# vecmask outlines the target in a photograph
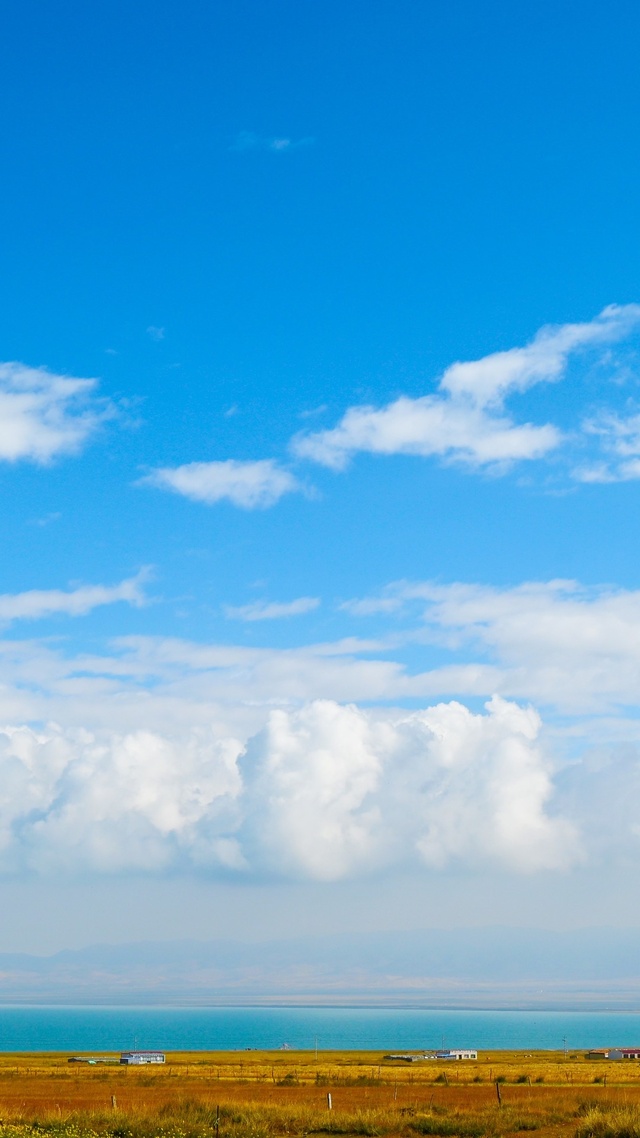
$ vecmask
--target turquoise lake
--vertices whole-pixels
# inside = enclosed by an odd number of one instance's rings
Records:
[[[0,1008],[0,1051],[106,1051],[132,1048],[179,1050],[275,1049],[286,1045],[298,1049],[327,1049],[416,1049],[448,1046],[465,1046],[489,1049],[562,1049],[565,1037],[568,1050],[611,1045],[640,1045],[640,1017],[637,1013],[509,1011],[437,1011],[401,1009],[289,1008],[76,1007],[6,1006]]]

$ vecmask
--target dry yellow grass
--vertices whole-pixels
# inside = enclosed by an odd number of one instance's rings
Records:
[[[59,1138],[215,1138],[215,1109],[220,1108],[219,1138],[277,1138],[284,1135],[339,1134],[401,1136],[433,1135],[437,1138],[481,1138],[537,1131],[545,1138],[640,1138],[640,1063],[587,1061],[583,1056],[565,1058],[561,1053],[492,1052],[483,1054],[478,1062],[405,1064],[387,1062],[379,1052],[274,1052],[172,1053],[164,1067],[134,1068],[69,1064],[67,1055],[0,1055],[0,1138],[21,1138],[44,1130]],[[625,1117],[627,1129],[615,1129],[615,1117]],[[502,1104],[497,1103],[496,1080],[500,1080]],[[327,1110],[327,1093],[332,1095],[332,1111]],[[631,1117],[637,1120],[636,1129],[630,1128]]]

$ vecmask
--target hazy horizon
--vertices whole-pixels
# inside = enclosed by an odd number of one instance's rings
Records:
[[[146,941],[118,945],[100,944],[44,955],[0,953],[0,1003],[179,1006],[307,1006],[594,1010],[640,1011],[640,930],[584,929],[561,933],[529,929],[490,928],[408,931],[274,939],[251,943],[231,939]]]

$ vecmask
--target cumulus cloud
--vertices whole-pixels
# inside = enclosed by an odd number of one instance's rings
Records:
[[[78,452],[103,421],[113,415],[113,406],[95,395],[98,381],[57,375],[43,368],[31,368],[16,362],[0,363],[0,460],[11,462],[23,460],[45,465],[59,456]]]
[[[233,460],[189,463],[173,468],[159,468],[139,481],[139,485],[149,485],[175,492],[193,500],[210,505],[226,500],[239,507],[246,509],[267,508],[273,505],[286,494],[303,490],[301,484],[290,472],[275,461],[270,460],[244,461]]]
[[[593,349],[624,339],[640,325],[640,305],[608,306],[591,322],[542,328],[527,346],[495,353],[480,360],[454,363],[442,375],[436,393],[417,398],[401,397],[383,407],[355,406],[349,408],[335,428],[297,436],[292,443],[295,454],[340,471],[356,452],[448,457],[474,466],[497,465],[541,458],[560,445],[563,436],[554,424],[518,424],[505,412],[505,399],[540,382],[557,382],[565,373],[570,356],[580,350]]]
[[[540,723],[535,712],[495,699],[487,707],[486,715],[475,715],[456,702],[382,720],[356,707],[318,701],[295,713],[273,712],[264,731],[250,741],[240,765],[250,778],[248,829],[253,846],[273,869],[298,867],[298,874],[328,881],[360,871],[415,859],[430,868],[442,868],[448,864],[488,862],[526,871],[567,865],[580,855],[575,833],[567,822],[547,815],[545,808],[553,790],[547,766],[535,743]]]
[[[320,700],[294,711],[273,710],[263,728],[245,743],[200,728],[174,739],[144,729],[126,734],[50,728],[37,732],[25,726],[0,729],[0,865],[5,871],[66,869],[80,871],[160,870],[187,864],[319,880],[334,880],[411,861],[430,869],[483,862],[523,872],[568,866],[581,856],[579,840],[571,823],[548,812],[552,789],[550,769],[536,741],[540,722],[535,712],[495,698],[479,716],[456,703],[381,718],[356,707]]]
[[[9,727],[0,731],[0,768],[4,792],[0,804],[0,864],[5,871],[27,867],[48,872],[59,870],[117,872],[121,870],[160,870],[184,861],[238,867],[243,864],[234,839],[224,835],[229,826],[228,811],[239,788],[236,759],[239,746],[234,742],[195,732],[175,741],[148,731],[98,737],[82,730],[63,732],[55,728],[36,733],[28,727]]]
[[[57,614],[76,616],[85,615],[95,608],[120,602],[125,602],[137,606],[144,604],[146,599],[144,593],[143,586],[148,577],[148,570],[143,570],[132,578],[126,579],[114,586],[96,585],[81,586],[72,590],[32,590],[17,594],[0,594],[0,623],[5,625],[20,620],[33,620]]]
[[[318,608],[320,604],[320,598],[305,596],[289,602],[272,602],[258,601],[242,606],[225,606],[224,611],[228,618],[241,620],[245,622],[252,622],[285,618],[306,614]]]

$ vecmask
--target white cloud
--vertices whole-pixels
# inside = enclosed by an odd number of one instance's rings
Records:
[[[49,873],[62,869],[76,871],[160,870],[180,863],[184,856],[192,863],[210,863],[237,868],[242,862],[232,839],[224,835],[231,822],[226,816],[240,785],[235,764],[239,746],[232,741],[215,739],[210,733],[194,731],[174,741],[143,729],[124,736],[104,734],[99,737],[83,730],[65,733],[53,727],[37,733],[25,726],[0,730],[0,769],[5,792],[0,807],[0,865],[7,871],[26,866]]]
[[[33,620],[56,614],[64,614],[72,616],[84,615],[98,607],[119,602],[126,602],[133,605],[139,606],[145,603],[143,585],[148,577],[148,570],[143,570],[134,577],[124,580],[115,586],[95,585],[81,586],[70,591],[58,590],[32,590],[17,594],[0,594],[0,624],[7,624],[19,620]]]
[[[526,872],[570,865],[584,853],[589,861],[640,857],[640,723],[636,714],[640,681],[640,591],[588,588],[571,581],[550,581],[500,589],[479,585],[400,582],[349,607],[353,613],[393,617],[392,634],[381,640],[351,638],[289,650],[144,637],[123,638],[103,654],[67,655],[63,644],[0,640],[0,722],[18,724],[0,733],[0,865],[9,871],[84,867],[106,872],[210,866],[215,871],[331,880],[413,864],[434,871],[451,866],[489,865]],[[118,586],[0,597],[0,617],[6,619],[76,611],[121,599],[135,604],[140,583],[135,578]],[[498,691],[482,714],[463,706],[461,696],[485,697]],[[407,645],[411,662],[423,652],[422,672],[403,662]],[[389,704],[410,700],[422,710],[399,710]],[[547,708],[543,728],[538,716],[528,703]]]
[[[18,362],[0,363],[0,460],[12,462],[24,460],[45,464],[59,456],[78,452],[103,421],[113,415],[113,406],[95,395],[96,379],[81,379],[57,375],[42,368],[30,368]]]
[[[527,346],[493,354],[478,361],[452,364],[445,372],[439,387],[453,397],[470,398],[478,407],[501,406],[506,396],[515,391],[523,391],[540,382],[553,382],[559,380],[564,373],[569,356],[575,351],[595,345],[608,345],[624,339],[637,328],[640,321],[640,305],[631,304],[623,306],[609,305],[591,322],[543,327]]]
[[[494,699],[482,716],[454,703],[383,719],[360,709],[320,700],[295,712],[274,711],[243,753],[242,743],[202,727],[175,738],[144,730],[125,734],[10,727],[0,730],[0,868],[11,872],[21,869],[119,872],[134,869],[158,871],[187,864],[329,881],[409,861],[435,869],[454,863],[488,863],[524,872],[569,865],[582,855],[571,824],[546,813],[552,786],[546,762],[536,743],[539,722],[534,712]]]
[[[506,698],[531,701],[553,715],[577,716],[570,729],[576,746],[590,736],[604,738],[608,730],[616,739],[637,738],[639,725],[628,718],[635,714],[640,680],[640,590],[587,589],[576,582],[529,583],[504,589],[468,584],[400,583],[351,606],[351,612],[393,619],[387,635],[373,640],[355,637],[291,648],[199,643],[160,637],[125,637],[115,642],[107,652],[64,657],[45,644],[0,640],[0,721],[20,708],[25,721],[53,719],[71,726],[79,720],[96,729],[104,725],[105,714],[125,732],[141,728],[181,731],[185,723],[204,724],[214,715],[226,732],[243,737],[258,729],[265,706],[291,708],[319,697],[340,702],[392,703],[443,698],[486,698],[495,692]]]
[[[603,413],[585,421],[582,428],[586,435],[595,437],[598,441],[604,457],[596,461],[580,466],[575,470],[574,475],[578,481],[590,483],[606,483],[637,480],[640,476],[640,413],[634,412],[625,417],[611,413]]]
[[[384,455],[403,454],[422,456],[452,457],[476,466],[541,458],[560,444],[562,435],[551,423],[538,427],[531,424],[518,426],[510,419],[474,406],[471,402],[458,403],[442,396],[427,396],[417,399],[403,397],[381,409],[366,406],[350,408],[336,428],[296,438],[293,443],[294,451],[299,457],[313,460],[337,470],[344,469],[350,457],[358,451]]]
[[[149,337],[156,342],[162,341],[165,337],[165,328],[160,326],[151,325],[147,327],[146,331]]]
[[[442,375],[436,393],[416,398],[402,397],[383,407],[357,406],[349,408],[335,428],[297,436],[292,443],[295,454],[338,470],[344,468],[353,454],[359,452],[438,456],[478,466],[496,465],[540,458],[561,445],[563,435],[553,424],[518,424],[503,410],[506,398],[541,382],[554,382],[563,377],[570,356],[579,350],[604,346],[626,338],[640,323],[640,305],[606,307],[592,322],[543,328],[526,347],[495,353],[477,361],[453,363]]]
[[[463,694],[482,694],[492,690],[567,711],[606,711],[620,707],[635,707],[640,686],[640,591],[607,588],[587,588],[574,581],[533,582],[505,589],[462,583],[447,585],[401,582],[390,586],[379,595],[348,604],[353,615],[394,614],[418,605],[419,621],[425,637],[456,654],[476,659],[465,667],[470,686],[457,689]],[[464,684],[464,671],[457,669],[456,681]],[[489,659],[492,666],[485,670],[477,660]]]
[[[242,606],[225,606],[224,611],[227,618],[238,619],[245,622],[252,622],[285,618],[306,614],[318,608],[320,604],[320,598],[307,596],[298,598],[289,602],[272,602],[258,601]]]
[[[264,865],[326,881],[358,872],[415,859],[433,869],[453,863],[495,863],[521,872],[568,865],[580,855],[575,833],[567,822],[549,817],[544,810],[553,790],[547,766],[535,743],[539,722],[536,713],[496,699],[487,706],[487,715],[475,715],[456,702],[380,720],[361,709],[317,701],[295,713],[273,712],[264,731],[251,740],[240,766],[248,779],[252,806],[245,826]]]
[[[227,460],[207,462],[193,462],[173,468],[158,468],[140,481],[139,485],[149,485],[175,492],[195,501],[211,504],[226,500],[237,506],[245,509],[266,508],[272,506],[285,494],[303,490],[302,486],[292,474],[273,460],[245,461]]]

